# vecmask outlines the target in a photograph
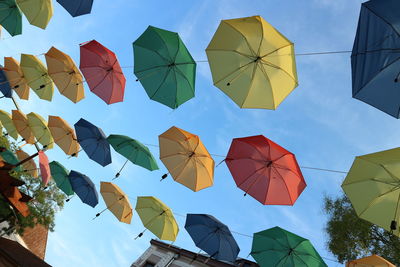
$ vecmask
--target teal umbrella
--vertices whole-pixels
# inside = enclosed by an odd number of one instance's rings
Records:
[[[65,167],[58,162],[57,161],[53,161],[49,164],[50,168],[51,175],[56,183],[57,187],[62,190],[65,194],[69,196],[74,194],[72,187],[68,178],[69,172]]]
[[[134,57],[134,72],[137,77],[137,81],[140,81],[150,98],[167,106],[174,109],[195,96],[195,78],[196,64],[189,52],[177,33],[172,32],[149,26],[143,34],[133,43]]]
[[[11,36],[13,36],[18,35],[22,33],[22,15],[15,1],[16,0],[3,0],[1,1],[0,2],[0,23],[8,32]]]
[[[0,155],[4,161],[12,165],[15,165],[20,162],[19,161],[15,154],[9,150],[5,149],[4,150],[0,152]],[[21,166],[19,166],[14,170],[21,171]]]

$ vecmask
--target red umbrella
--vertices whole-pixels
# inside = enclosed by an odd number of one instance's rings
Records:
[[[38,153],[39,159],[39,166],[43,185],[47,185],[48,181],[50,180],[51,174],[50,170],[48,157],[46,155],[43,151],[39,151]]]
[[[294,155],[274,142],[261,135],[248,137],[233,139],[232,143],[225,161],[238,187],[253,197],[264,205],[293,205],[306,186],[302,173]]]
[[[80,69],[82,72],[91,91],[101,98],[104,101],[108,104],[110,104],[123,101],[126,80],[123,73],[116,56],[113,52],[94,40],[80,45]]]

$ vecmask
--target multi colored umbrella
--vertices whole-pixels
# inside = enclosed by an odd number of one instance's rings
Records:
[[[173,126],[165,132],[159,136],[160,158],[175,181],[178,182],[187,187],[195,192],[213,185],[214,169],[214,161],[198,136]],[[166,174],[162,177],[165,178]]]
[[[285,149],[262,135],[233,139],[227,156],[225,161],[234,179],[237,186],[257,200],[264,205],[293,205],[306,186],[306,184],[294,154]]]
[[[7,135],[11,136],[13,139],[17,140],[19,135],[12,119],[11,115],[5,111],[1,110],[0,111],[0,121],[2,125],[5,129],[7,131]]]
[[[72,102],[76,103],[84,98],[84,92],[83,79],[82,75],[77,67],[71,57],[59,50],[52,46],[45,55],[48,71],[48,73],[54,82],[58,89],[60,93],[72,101]]]
[[[50,131],[55,143],[68,155],[77,156],[80,148],[74,129],[63,119],[57,116],[49,116],[48,123],[48,127]]]
[[[132,216],[133,214],[131,205],[128,196],[116,185],[109,182],[101,182],[100,192],[103,198],[105,203],[106,203],[107,209],[103,210],[104,211],[108,209],[112,212],[117,219],[121,222],[129,224],[131,223]],[[99,212],[96,217],[100,215]]]
[[[139,216],[145,228],[150,231],[160,239],[163,240],[175,241],[179,230],[178,224],[177,223],[170,208],[166,206],[163,202],[156,198],[151,196],[144,196],[142,197],[138,197],[135,209]],[[143,232],[139,234],[139,237],[143,235]]]
[[[91,91],[101,98],[104,101],[108,104],[110,104],[123,101],[126,80],[123,73],[116,56],[113,52],[93,39],[92,41],[85,43],[80,46],[80,68]]]
[[[267,267],[283,266],[310,267],[327,267],[327,265],[312,245],[310,241],[297,235],[280,228],[281,227],[274,227],[260,232],[254,233],[252,246],[251,255],[260,266]]]
[[[45,29],[53,15],[53,9],[52,0],[15,0],[21,10],[27,18],[30,24],[36,26],[40,28]]]
[[[21,99],[29,100],[29,87],[23,73],[18,61],[11,57],[4,57],[4,67],[3,69],[11,87],[18,95]]]
[[[400,118],[400,95],[399,88],[400,74],[399,70],[400,66],[400,16],[396,13],[400,6],[400,1],[392,1],[370,0],[362,4],[358,25],[351,58],[352,72],[352,93],[353,97],[366,103],[396,118]]]
[[[400,231],[398,225],[400,221],[400,148],[393,149],[365,155],[356,157],[348,174],[342,184],[342,188],[351,202],[354,209],[359,217],[383,228],[389,231],[393,231],[393,234],[400,236]]]
[[[37,178],[38,176],[38,169],[36,164],[34,160],[32,159],[31,159],[26,162],[22,164],[22,166],[25,172],[29,173],[32,177]],[[16,150],[16,154],[18,158],[19,161],[22,161],[29,157],[30,155],[25,152],[24,151],[19,149],[20,150]]]
[[[93,2],[93,0],[57,0],[58,3],[65,8],[72,17],[75,17],[91,13],[92,6]]]
[[[49,165],[49,161],[47,155],[43,152],[45,151],[40,151],[38,152],[39,162],[39,166],[40,172],[42,179],[42,183],[45,187],[47,184],[51,177],[51,173]]]
[[[240,250],[228,227],[211,215],[203,214],[187,214],[185,224],[185,228],[193,240],[197,247],[209,254],[211,257],[221,261],[225,261],[235,263]]]
[[[2,92],[3,96],[7,98],[11,98],[12,96],[12,91],[9,82],[5,73],[3,70],[3,66],[0,65],[0,91]]]
[[[42,117],[38,114],[34,112],[30,112],[27,116],[29,125],[37,141],[48,149],[49,149],[53,148],[54,144],[54,140],[48,127],[46,122],[43,117]]]
[[[21,62],[20,66],[23,72],[25,78],[28,84],[37,95],[41,99],[51,101],[53,96],[54,90],[53,82],[46,68],[43,64],[36,56],[25,54],[21,54]]]
[[[396,267],[396,266],[385,259],[377,255],[372,255],[367,257],[366,257],[351,261],[350,261],[346,263],[346,267],[371,267],[369,266],[376,267]]]
[[[62,165],[58,162],[57,161],[53,161],[49,164],[51,175],[56,183],[57,187],[62,190],[65,194],[69,196],[74,194],[71,184],[68,178],[69,174],[69,171]]]
[[[0,22],[1,26],[5,28],[10,35],[13,36],[18,35],[22,33],[22,15],[15,1],[16,0],[4,0],[0,2]]]
[[[98,194],[94,185],[90,178],[83,174],[79,172],[72,170],[71,170],[68,176],[71,185],[73,190],[78,196],[81,200],[84,203],[94,208],[98,203]]]
[[[177,33],[149,26],[143,34],[133,43],[134,57],[134,73],[143,86],[150,99],[154,100],[174,109],[195,96],[195,80],[196,64],[189,52]]]
[[[218,87],[236,103],[240,108],[253,108],[276,109],[281,102],[297,87],[298,83],[293,43],[290,41],[267,22],[259,16],[227,20],[222,20],[206,51],[212,74],[214,85]]]
[[[27,117],[22,111],[18,110],[12,110],[12,119],[14,124],[17,131],[22,137],[26,143],[30,144],[34,144],[35,142],[35,137],[29,125],[29,123]]]
[[[82,118],[74,125],[78,141],[82,148],[88,156],[89,158],[103,166],[106,166],[112,162],[111,159],[110,146],[102,129],[96,126]]]

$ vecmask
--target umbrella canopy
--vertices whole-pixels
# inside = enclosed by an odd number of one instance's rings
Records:
[[[103,166],[106,166],[112,162],[110,150],[110,146],[102,129],[96,126],[82,118],[74,125],[76,131],[77,139],[82,148],[88,156],[89,158]]]
[[[28,20],[30,24],[36,26],[40,28],[45,29],[53,15],[53,9],[52,0],[15,0],[21,10],[24,14]]]
[[[260,232],[254,233],[252,246],[251,255],[260,266],[267,267],[283,266],[310,267],[327,267],[327,265],[312,245],[310,241],[278,227],[274,227]]]
[[[0,22],[1,26],[5,28],[10,35],[13,36],[18,35],[22,33],[22,15],[15,1],[16,0],[4,0],[0,2]]]
[[[39,151],[38,154],[39,160],[39,164],[40,172],[42,179],[42,184],[46,186],[51,177],[51,173],[49,165],[49,161],[47,155],[43,152],[45,151]]]
[[[228,227],[212,216],[205,214],[187,214],[186,219],[185,228],[193,240],[197,247],[208,253],[211,257],[221,261],[235,262],[240,250]]]
[[[23,169],[33,177],[36,178],[38,177],[38,171],[37,166],[34,160],[32,159],[29,160],[23,164],[22,165]],[[19,161],[20,161],[24,160],[30,156],[30,155],[25,152],[22,150],[16,150],[16,154],[17,156]]]
[[[69,174],[69,171],[62,165],[58,162],[57,161],[53,161],[49,164],[51,175],[56,183],[57,187],[62,190],[65,194],[69,196],[74,194],[71,184],[68,178]]]
[[[80,148],[74,129],[63,119],[57,116],[48,116],[48,127],[50,131],[55,143],[68,155],[77,156]]]
[[[31,144],[35,143],[35,137],[29,125],[29,123],[27,117],[22,111],[18,110],[12,110],[12,119],[14,123],[15,127],[17,131],[22,137],[25,141],[26,143]]]
[[[119,221],[125,223],[130,224],[133,215],[132,208],[131,204],[127,195],[116,185],[112,183],[108,182],[101,182],[100,192],[106,204],[108,210],[110,210]]]
[[[2,125],[5,129],[6,130],[8,135],[12,137],[13,139],[17,140],[19,135],[12,119],[11,115],[5,111],[1,110],[0,111],[0,121]]]
[[[353,97],[366,103],[396,118],[400,118],[400,97],[399,86],[400,79],[399,75],[400,63],[400,17],[397,11],[400,7],[400,1],[391,1],[371,0],[362,4],[356,35],[351,56],[352,74],[352,93]]]
[[[9,82],[5,73],[3,69],[3,66],[0,65],[0,90],[4,96],[4,97],[9,98],[13,97],[12,96],[12,91]]]
[[[18,61],[11,57],[4,57],[4,66],[3,70],[8,80],[11,87],[18,95],[21,99],[29,100],[29,87],[23,73]]]
[[[72,170],[71,171],[68,177],[73,190],[78,196],[81,200],[84,203],[94,208],[98,203],[98,194],[94,185],[90,178],[83,174],[79,172]]]
[[[372,267],[396,267],[396,266],[383,258],[377,255],[372,255],[367,257],[366,257],[351,261],[350,261],[346,263],[346,267]]]
[[[290,152],[262,135],[233,139],[225,161],[234,179],[237,186],[260,202],[265,205],[293,205],[306,186],[306,183],[304,179],[299,166],[293,153]]]
[[[92,6],[93,2],[93,0],[57,0],[58,3],[65,8],[72,17],[75,17],[91,13]]]
[[[94,40],[93,40],[80,46],[80,68],[91,91],[108,104],[110,104],[123,101],[126,80],[116,56],[113,52]]]
[[[53,148],[54,142],[54,140],[49,129],[46,120],[38,114],[34,112],[30,112],[27,116],[29,125],[37,141],[38,142],[44,146],[47,146],[47,150]]]
[[[139,216],[145,228],[149,230],[161,240],[175,241],[179,230],[178,224],[177,223],[170,208],[166,206],[163,202],[156,198],[151,196],[145,196],[141,197],[138,197],[135,209]]]
[[[253,108],[276,109],[281,102],[297,87],[298,83],[293,43],[290,41],[267,22],[259,16],[227,20],[222,20],[206,51],[212,74],[214,85],[218,87],[234,101],[240,108]]]
[[[36,56],[25,54],[21,54],[21,62],[20,66],[23,72],[24,76],[32,90],[37,94],[40,99],[51,101],[53,96],[54,90],[53,82],[47,71],[46,67],[43,64]]]
[[[352,165],[350,170],[342,184],[342,188],[351,202],[358,216],[389,231],[393,230],[393,234],[400,236],[400,231],[398,227],[390,228],[396,224],[400,223],[400,148],[393,149],[365,155],[356,157]]]
[[[0,152],[0,154],[1,158],[6,162],[9,164],[14,165],[15,165],[20,162],[19,161],[14,153],[9,150],[6,149]],[[21,172],[21,166],[19,166],[14,169]]]
[[[84,92],[83,79],[82,75],[77,67],[71,57],[59,50],[52,46],[45,55],[48,71],[48,73],[54,82],[58,89],[60,93],[72,101],[72,102],[76,103],[84,98]]]
[[[128,160],[135,164],[147,169],[151,171],[159,169],[155,159],[148,148],[144,145],[138,141],[127,136],[121,135],[111,135],[107,137],[107,141],[111,144],[115,151],[122,155]]]
[[[134,72],[146,91],[150,99],[154,100],[174,109],[195,96],[195,80],[196,64],[189,52],[177,33],[149,26],[143,34],[133,43],[134,57]]]
[[[178,182],[187,187],[195,192],[213,185],[214,169],[214,161],[198,136],[173,126],[165,132],[159,136],[160,158],[175,181]]]

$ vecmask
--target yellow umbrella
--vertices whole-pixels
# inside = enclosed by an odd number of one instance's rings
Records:
[[[77,138],[74,130],[65,120],[60,117],[56,116],[49,116],[48,123],[48,127],[50,131],[55,143],[68,155],[77,156],[79,151],[80,147],[79,143],[77,142]]]
[[[0,121],[3,126],[6,130],[8,135],[17,140],[19,135],[16,128],[15,127],[14,123],[10,114],[2,110],[0,110]]]
[[[158,199],[154,197],[150,196],[146,196],[142,197],[138,197],[135,209],[139,216],[145,228],[150,231],[160,239],[163,240],[175,241],[179,230],[179,228],[171,210],[162,202]],[[138,237],[142,236],[144,232],[141,232]]]
[[[259,16],[227,20],[222,20],[206,51],[212,74],[214,85],[218,87],[234,101],[240,108],[251,108],[276,109],[281,102],[297,87],[298,83],[294,52],[294,45],[290,41],[267,22]]]
[[[396,267],[396,266],[385,259],[377,255],[373,255],[359,259],[347,262],[346,267]]]
[[[52,149],[54,141],[50,131],[47,125],[47,122],[39,115],[36,113],[32,112],[28,114],[27,115],[29,125],[32,130],[32,131],[38,142],[44,146],[47,146],[48,149]]]
[[[29,100],[29,87],[23,73],[18,61],[11,57],[4,57],[4,66],[3,71],[4,71],[12,89],[16,92],[21,99]]]
[[[50,101],[52,100],[54,89],[52,80],[49,75],[46,68],[40,60],[36,56],[25,54],[21,54],[21,63],[20,65],[24,75],[29,85],[38,96],[39,98]]]
[[[72,59],[66,54],[62,52],[54,47],[51,48],[45,55],[46,60],[48,69],[48,73],[53,80],[61,94],[65,96],[73,102],[75,103],[79,101],[84,98],[84,92],[83,79],[82,75]]]
[[[197,135],[192,134],[174,126],[159,136],[160,158],[175,181],[189,188],[195,192],[213,185],[214,169],[214,161],[209,153]],[[165,178],[166,174],[162,177]]]
[[[22,165],[24,170],[29,173],[32,177],[37,178],[38,176],[38,171],[37,166],[34,160],[32,159],[29,160]],[[28,154],[22,150],[16,150],[16,154],[19,160],[21,161],[29,157],[29,154]]]
[[[18,6],[27,18],[30,24],[36,26],[40,28],[45,29],[53,15],[53,9],[52,0],[15,0]]]
[[[35,142],[35,137],[29,125],[28,120],[25,114],[22,112],[18,110],[12,110],[12,119],[14,123],[15,127],[17,131],[22,137],[26,143],[30,144],[34,144]]]
[[[112,183],[108,182],[101,182],[100,192],[106,204],[107,208],[101,212],[95,215],[98,216],[107,209],[111,211],[119,221],[125,223],[130,224],[133,215],[132,208],[131,204],[127,195],[116,185]]]

